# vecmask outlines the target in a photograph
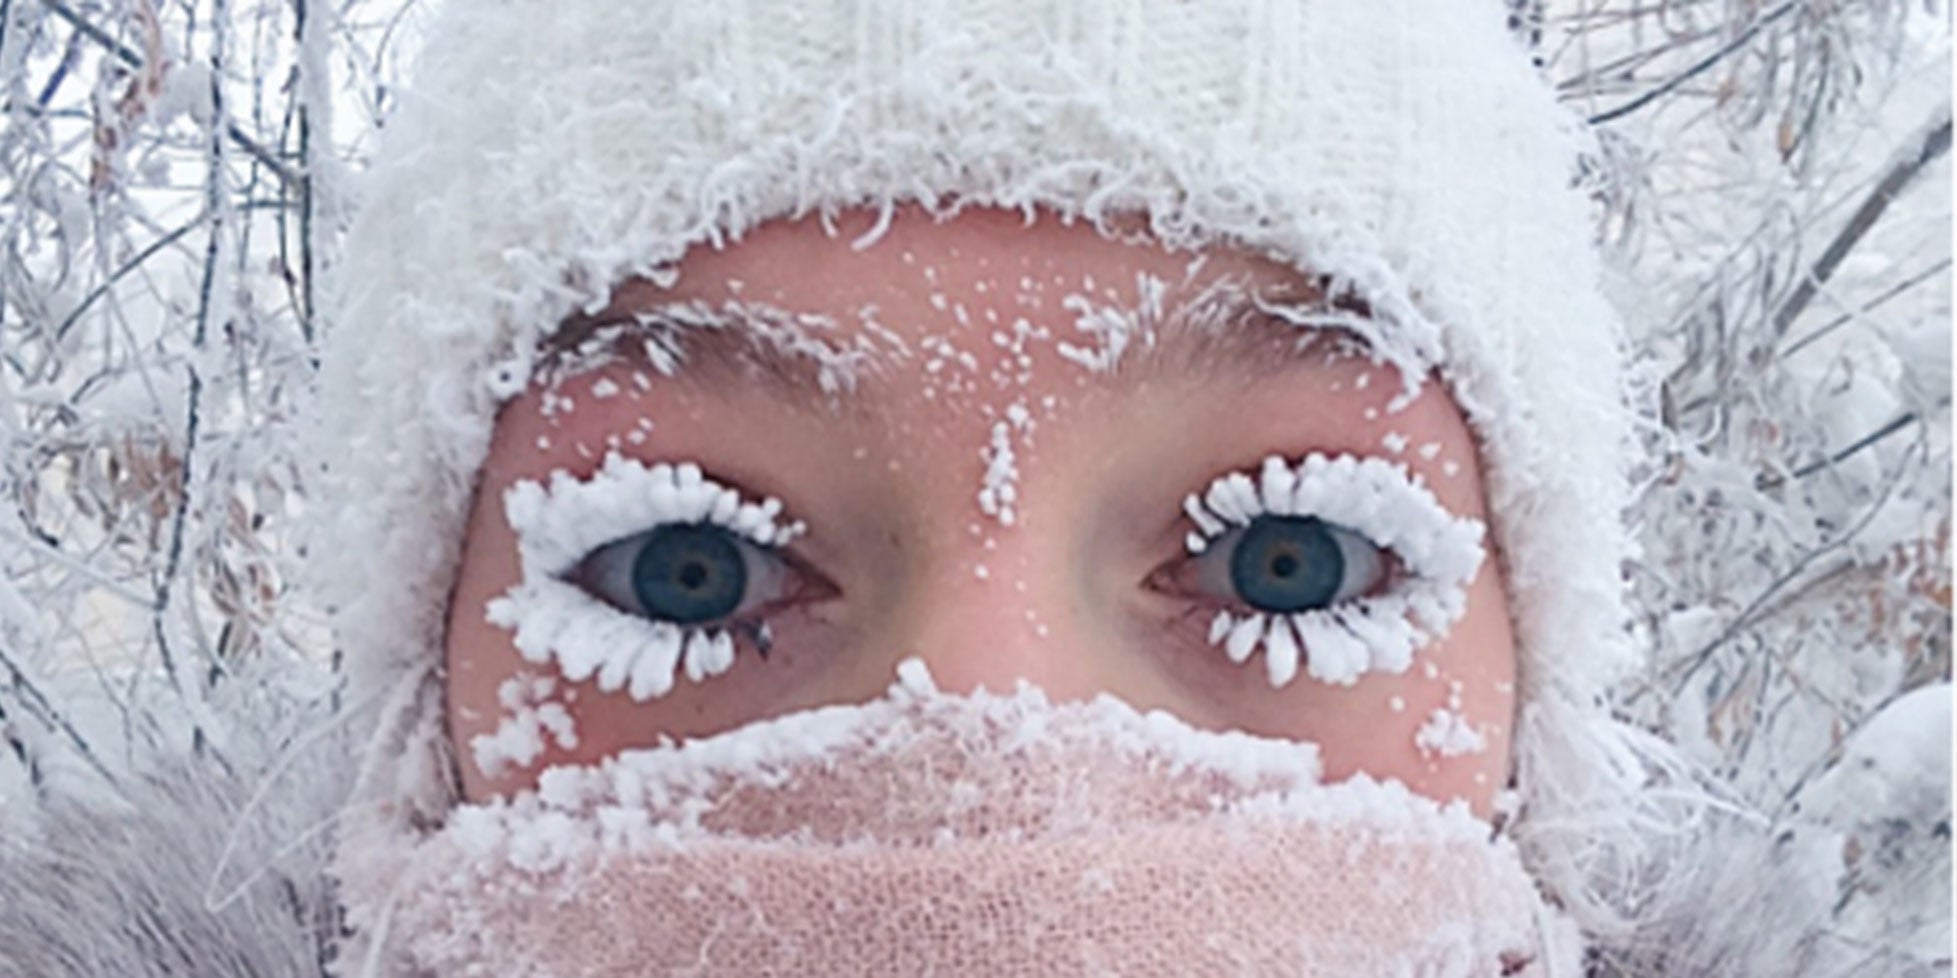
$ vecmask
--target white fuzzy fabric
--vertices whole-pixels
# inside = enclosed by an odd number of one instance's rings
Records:
[[[228,707],[236,733],[258,736],[265,749],[230,770],[208,753],[153,751],[142,755],[147,774],[127,781],[106,806],[99,790],[80,798],[54,787],[0,807],[0,978],[327,978],[336,960],[343,974],[356,973],[343,943],[323,846],[306,844],[309,832],[340,815],[352,737],[322,736],[319,717],[266,711],[260,703]],[[1902,965],[1876,951],[1844,946],[1833,937],[1835,890],[1801,861],[1803,837],[1822,828],[1800,821],[1774,830],[1722,816],[1699,823],[1652,827],[1665,854],[1660,877],[1618,879],[1618,896],[1654,901],[1639,934],[1594,945],[1588,975],[1613,978],[1930,978],[1939,968]],[[333,728],[356,732],[371,712],[347,717]],[[262,796],[257,790],[274,768],[284,772]],[[223,851],[241,825],[244,829],[227,860]]]
[[[26,777],[0,801],[0,978],[316,978],[325,974],[342,934],[335,887],[327,871],[334,822],[342,815],[352,781],[352,760],[373,709],[335,714],[318,672],[308,667],[273,666],[254,675],[232,673],[202,711],[202,739],[178,735],[188,725],[181,709],[133,705],[119,744],[107,725],[94,733],[97,747],[114,767],[116,782],[109,785],[84,772]],[[1,758],[0,783],[10,783],[12,773]]]
[[[1622,522],[1627,444],[1614,316],[1599,296],[1585,203],[1571,186],[1580,134],[1504,29],[1504,9],[1492,0],[1106,0],[836,0],[620,1],[455,0],[432,30],[417,84],[390,125],[339,275],[323,379],[327,500],[343,501],[318,552],[357,692],[411,684],[433,664],[471,492],[499,403],[527,382],[534,350],[569,312],[597,307],[624,278],[667,276],[688,247],[721,246],[772,218],[919,202],[942,212],[987,205],[1098,222],[1136,213],[1172,248],[1234,243],[1285,259],[1368,304],[1372,346],[1414,379],[1438,367],[1477,431],[1523,659],[1518,759],[1524,779],[1513,832],[1554,894],[1597,935],[1621,927],[1623,910],[1593,885],[1631,856],[1644,760],[1599,706],[1602,687],[1631,663],[1618,567],[1632,547]],[[444,797],[437,767],[400,770],[392,754],[377,750],[363,800]],[[441,819],[441,807],[385,810],[388,826]],[[395,725],[441,735],[430,715]]]

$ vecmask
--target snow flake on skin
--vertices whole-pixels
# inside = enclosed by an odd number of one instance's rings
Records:
[[[1023,400],[1014,402],[1007,407],[1004,418],[994,421],[990,427],[989,443],[979,454],[984,467],[976,499],[981,512],[997,521],[1003,528],[1017,525],[1018,481],[1019,477],[1018,456],[1013,443],[1015,434],[1021,439],[1022,445],[1030,445],[1030,436],[1034,422]]]
[[[523,672],[504,681],[498,688],[498,699],[502,712],[495,732],[471,737],[470,750],[477,768],[490,778],[498,777],[513,767],[528,767],[536,763],[550,743],[562,750],[575,750],[579,742],[572,716],[566,706],[567,697],[558,697],[556,678]]]
[[[1135,298],[1132,304],[1123,303],[1112,286],[1105,287],[1096,296],[1092,277],[1084,277],[1079,291],[1063,296],[1061,303],[1063,309],[1075,315],[1075,330],[1093,341],[1090,347],[1063,341],[1056,346],[1057,353],[1092,373],[1111,373],[1129,348],[1138,340],[1145,345],[1153,345],[1155,328],[1162,321],[1166,282],[1152,275],[1138,272],[1135,279]]]
[[[1483,733],[1470,724],[1461,713],[1442,708],[1436,708],[1415,734],[1415,743],[1422,753],[1429,757],[1451,758],[1482,753],[1487,749],[1487,741]]]

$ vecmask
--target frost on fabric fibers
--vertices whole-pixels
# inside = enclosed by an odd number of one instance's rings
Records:
[[[388,926],[402,973],[514,975],[1203,975],[1478,976],[1551,974],[1546,962],[1571,947],[1567,925],[1544,907],[1511,846],[1459,806],[1443,807],[1389,783],[1319,784],[1316,750],[1307,744],[1197,731],[1162,713],[1141,714],[1111,699],[1058,706],[1028,687],[1013,695],[940,695],[914,659],[885,699],[769,720],[714,737],[620,756],[597,767],[548,771],[537,790],[510,801],[456,809],[445,829],[410,852],[384,892],[352,893],[354,900],[394,901]]]

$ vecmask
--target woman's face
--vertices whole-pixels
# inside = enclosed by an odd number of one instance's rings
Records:
[[[1266,457],[1353,456],[1402,464],[1450,516],[1488,522],[1475,444],[1455,403],[1432,377],[1401,406],[1402,379],[1330,333],[1310,333],[1270,312],[1271,306],[1323,307],[1310,282],[1288,267],[1240,252],[1170,253],[1144,240],[1110,241],[1088,227],[977,210],[944,222],[901,210],[875,243],[854,248],[874,217],[853,214],[830,233],[815,219],[766,225],[723,250],[695,249],[670,287],[629,282],[595,321],[667,322],[703,310],[767,320],[761,328],[662,327],[683,361],[663,372],[628,330],[619,355],[526,391],[502,409],[469,521],[446,637],[449,719],[467,797],[478,801],[532,786],[543,767],[593,762],[622,750],[721,731],[795,710],[881,696],[902,659],[921,658],[944,690],[1010,690],[1023,679],[1062,701],[1109,693],[1141,709],[1162,708],[1196,725],[1315,742],[1328,781],[1364,772],[1439,799],[1464,799],[1484,815],[1507,776],[1515,659],[1505,593],[1492,552],[1465,586],[1465,611],[1402,672],[1367,671],[1347,686],[1308,674],[1274,687],[1258,651],[1240,665],[1210,635],[1219,610],[1249,615],[1274,593],[1233,552],[1256,543],[1246,530],[1222,534],[1192,554],[1185,500],[1233,471],[1256,478]],[[612,454],[649,465],[688,463],[753,502],[774,496],[806,530],[782,546],[737,542],[740,570],[725,597],[741,606],[722,624],[736,651],[730,668],[649,698],[557,677],[557,664],[526,661],[496,603],[525,578],[504,494],[515,484],[592,477]],[[685,565],[686,541],[667,536],[655,545],[682,555],[662,563],[644,526],[621,526],[570,578],[620,615],[639,615],[720,564]],[[1303,527],[1294,517],[1264,543],[1281,557],[1336,545],[1344,562],[1327,582],[1342,602],[1396,586],[1401,560],[1345,526]],[[509,713],[555,702],[539,736],[510,735]]]

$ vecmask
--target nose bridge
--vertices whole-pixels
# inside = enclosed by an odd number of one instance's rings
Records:
[[[957,540],[937,549],[929,568],[917,576],[908,590],[906,653],[924,660],[939,688],[955,692],[1011,691],[1022,680],[1032,683],[1056,700],[1082,700],[1109,688],[1104,663],[1108,660],[1097,647],[1090,619],[1078,606],[1063,534],[1030,532],[1028,527],[1018,526],[981,537],[959,533]]]

